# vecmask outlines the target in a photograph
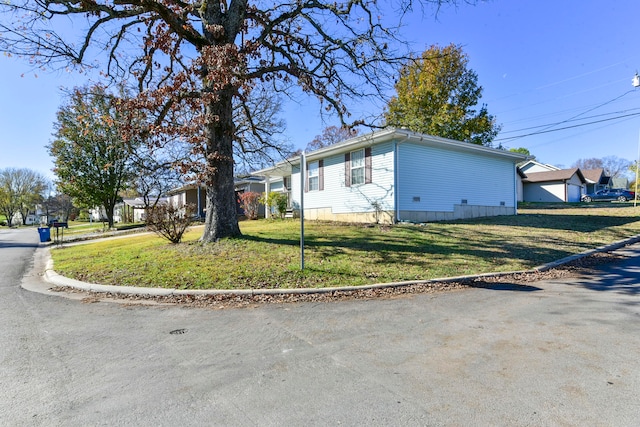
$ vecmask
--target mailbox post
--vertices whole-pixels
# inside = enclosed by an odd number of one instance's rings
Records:
[[[64,228],[68,228],[68,223],[66,222],[53,222],[52,225],[56,230],[56,241],[59,245],[62,244],[62,241],[64,237]],[[60,229],[62,229],[62,234],[60,238],[60,235]]]

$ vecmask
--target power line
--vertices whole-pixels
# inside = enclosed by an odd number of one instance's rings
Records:
[[[613,120],[619,118],[627,117],[635,115],[639,115],[640,113],[637,113],[629,115],[625,115],[607,119],[562,128],[555,129],[551,129],[561,124],[567,123],[583,115],[596,109],[600,108],[613,102],[625,96],[626,95],[635,91],[636,90],[632,89],[610,100],[603,103],[599,104],[594,107],[560,122],[554,124],[548,125],[541,130],[536,132],[522,135],[518,136],[496,139],[494,141],[509,141],[520,138],[528,136],[536,135],[551,132],[557,130],[563,130],[587,125],[595,123],[599,123],[605,121]]]
[[[543,128],[551,126],[555,126],[567,122],[578,121],[596,118],[599,117],[606,116],[614,114],[620,114],[627,113],[630,111],[640,110],[640,107],[636,108],[628,109],[625,110],[599,114],[585,117],[578,119],[569,119],[559,122],[534,126],[512,130],[506,131],[502,131],[501,134],[512,133],[520,132],[534,129]]]
[[[570,136],[566,136],[541,142],[529,146],[529,148],[533,148],[540,147],[546,145],[555,143],[559,141],[565,140],[569,138],[573,138],[587,133],[602,129],[632,120],[635,118],[633,117],[629,117],[622,119],[618,122],[614,123],[607,123],[603,125],[596,127],[592,129],[584,130],[582,132],[574,133]]]
[[[551,129],[561,124],[567,123],[572,120],[594,110],[609,104],[621,98],[629,93],[634,92],[634,90],[630,90],[610,100],[598,105],[583,112],[573,116],[556,124],[548,126],[544,128],[539,132],[542,132],[548,129]]]
[[[582,106],[577,106],[562,110],[549,112],[543,114],[539,114],[534,116],[527,116],[512,120],[502,124],[505,125],[511,125],[519,123],[536,121],[540,119],[552,116],[553,117],[557,117],[565,113],[573,113],[577,111],[581,111],[587,108],[590,108],[594,106],[601,105],[598,103],[594,103]],[[501,116],[497,112],[496,116]],[[536,103],[532,105],[537,105]],[[527,106],[522,108],[529,107]]]
[[[498,138],[494,140],[495,142],[502,141],[509,141],[529,136],[532,136],[547,133],[555,132],[594,124],[628,117],[639,116],[640,113],[633,113],[629,114],[590,122],[554,129],[546,129],[539,131],[520,135],[512,137],[502,138]]]

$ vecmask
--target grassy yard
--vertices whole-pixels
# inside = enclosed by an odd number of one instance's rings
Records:
[[[112,230],[108,230],[106,224],[101,222],[70,221],[67,228],[63,229],[61,227],[58,231],[62,237],[62,233],[64,233],[64,240],[74,239],[80,236],[98,236],[101,234],[108,233]],[[144,228],[144,224],[115,224],[115,230],[121,230]],[[51,227],[51,232],[52,238],[55,237],[56,229]]]
[[[190,289],[225,289],[323,287],[412,280],[488,272],[526,269],[573,254],[640,233],[640,209],[628,204],[606,204],[598,205],[524,205],[518,215],[416,225],[374,226],[305,222],[306,270],[300,271],[299,220],[271,221],[265,220],[241,222],[242,238],[223,240],[215,244],[204,245],[198,242],[202,229],[198,227],[188,232],[182,244],[173,245],[151,234],[52,250],[55,270],[64,275],[94,283]]]

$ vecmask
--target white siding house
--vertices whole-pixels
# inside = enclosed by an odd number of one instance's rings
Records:
[[[531,202],[579,202],[584,191],[585,179],[581,171],[577,168],[552,171],[540,172],[527,172],[526,177],[523,181],[524,187],[524,201]]]
[[[520,170],[524,173],[527,174],[527,173],[542,172],[557,171],[561,169],[552,165],[540,163],[534,160],[529,160],[519,165]]]
[[[270,168],[255,172],[256,175],[265,176],[265,191],[282,191],[289,195],[290,207],[300,209],[301,194],[304,195],[304,218],[353,222],[423,222],[497,215],[512,215],[517,213],[517,174],[515,164],[527,158],[522,154],[416,133],[406,130],[386,129],[374,133],[357,137],[307,154],[304,178],[300,172],[301,157],[297,157]]]

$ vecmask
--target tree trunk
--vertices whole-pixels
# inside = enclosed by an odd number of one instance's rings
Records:
[[[110,229],[114,227],[114,211],[115,203],[113,203],[109,201],[109,202],[104,203],[103,208],[104,206],[106,217],[107,217],[108,227]]]
[[[22,225],[25,226],[27,225],[28,212],[28,208],[27,210],[20,209]]]
[[[210,243],[226,237],[235,237],[241,235],[236,212],[236,200],[234,188],[233,143],[233,131],[234,127],[231,90],[223,90],[216,101],[210,102],[206,109],[207,125],[205,130],[207,159],[206,182],[206,210],[205,227],[200,241]]]

